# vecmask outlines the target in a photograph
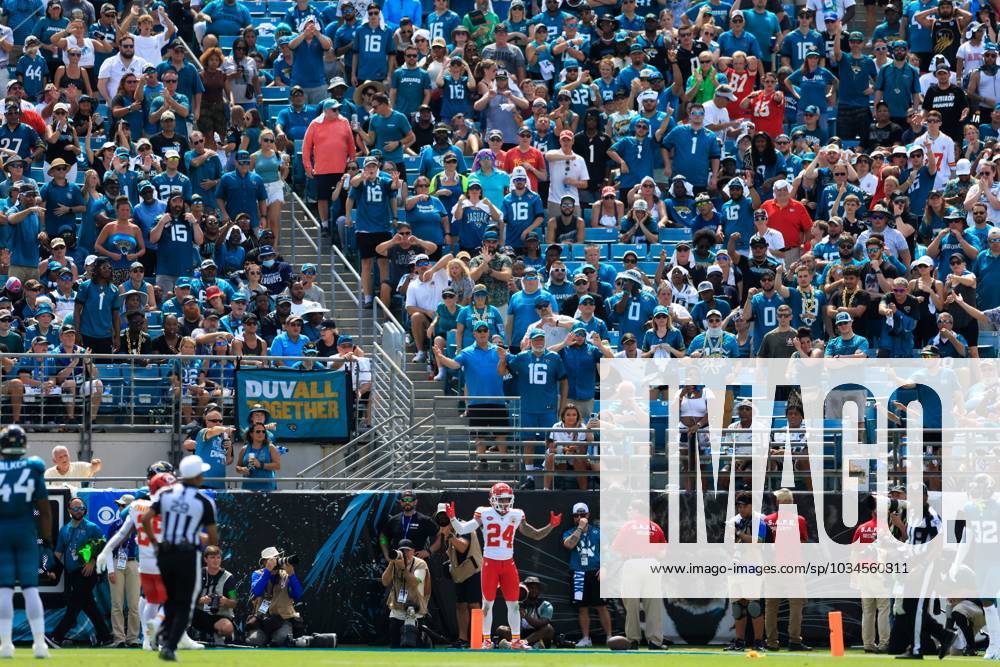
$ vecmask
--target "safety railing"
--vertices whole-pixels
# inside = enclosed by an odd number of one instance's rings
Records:
[[[346,490],[347,485],[366,484],[372,480],[347,476],[309,477],[287,476],[264,479],[256,478],[225,476],[227,477],[205,477],[202,481],[212,486],[222,483],[227,490],[239,490],[244,484],[259,485],[262,481],[275,483],[282,490],[302,489],[305,484],[316,484],[316,489]],[[93,477],[63,477],[47,481],[47,487],[54,488],[65,485],[83,488],[98,489],[118,488],[125,489],[142,488],[149,481],[143,476],[108,476],[100,475]],[[384,477],[379,480],[384,489],[364,489],[367,490],[388,490],[411,484],[411,479],[404,477]],[[256,491],[252,487],[248,491]]]
[[[0,408],[0,423],[19,422],[32,430],[79,432],[83,439],[82,450],[87,452],[94,432],[134,432],[142,430],[179,434],[182,425],[190,422],[210,405],[216,405],[226,415],[234,414],[237,374],[253,367],[277,368],[301,362],[304,371],[331,367],[331,359],[322,357],[203,355],[115,355],[60,353],[24,353],[15,355],[4,353],[0,355],[0,376],[4,388]],[[357,413],[347,417],[357,423]]]

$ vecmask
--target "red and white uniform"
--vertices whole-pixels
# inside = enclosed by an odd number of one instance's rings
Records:
[[[724,72],[736,97],[737,98],[726,105],[731,120],[737,120],[749,117],[751,112],[740,107],[742,100],[750,94],[754,89],[755,75],[750,73],[745,67],[743,72],[738,73],[731,67]]]
[[[773,96],[778,92],[769,94],[763,91],[755,91],[750,106],[750,115],[758,132],[764,132],[773,137],[777,136],[783,132],[783,126],[785,110],[785,100],[782,94],[780,105]]]
[[[936,164],[937,171],[935,175],[934,189],[943,189],[952,175],[956,165],[955,154],[955,143],[953,139],[942,132],[935,138],[931,138],[929,133],[925,133],[916,138],[912,144],[922,146],[928,138],[931,142],[931,151]],[[924,161],[929,160],[932,156],[926,156]]]
[[[138,549],[139,573],[144,596],[149,604],[163,604],[166,600],[166,591],[161,578],[155,551],[151,541],[142,524],[142,517],[150,509],[152,501],[148,499],[136,499],[130,504],[125,522],[109,542],[106,548],[113,549],[127,540],[134,528]],[[153,521],[154,533],[158,540],[162,539],[162,533],[160,517],[156,516]]]
[[[481,577],[482,592],[484,600],[491,601],[495,600],[497,587],[501,590],[505,600],[512,602],[517,600],[519,595],[520,579],[513,557],[513,547],[515,536],[525,516],[521,509],[510,509],[504,515],[491,507],[479,507],[473,515],[481,524],[484,537],[483,562]]]

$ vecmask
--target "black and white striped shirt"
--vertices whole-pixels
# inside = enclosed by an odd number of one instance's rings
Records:
[[[152,506],[161,517],[162,535],[162,543],[178,546],[185,545],[200,546],[199,535],[203,528],[216,523],[214,501],[198,488],[178,484],[159,493]]]

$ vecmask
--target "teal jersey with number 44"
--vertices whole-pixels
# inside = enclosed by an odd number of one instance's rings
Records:
[[[44,480],[45,464],[39,457],[30,457],[16,460],[0,460],[0,522],[25,522],[34,525],[34,506],[36,500],[47,498],[48,494]]]

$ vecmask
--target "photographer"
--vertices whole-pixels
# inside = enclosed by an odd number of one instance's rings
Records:
[[[483,560],[482,550],[477,531],[464,536],[456,534],[448,519],[444,503],[440,503],[434,518],[440,528],[437,536],[431,547],[431,552],[436,553],[444,549],[447,557],[447,568],[454,583],[458,639],[455,648],[469,648],[470,609],[477,609],[481,607],[481,572]]]
[[[247,620],[246,627],[247,633],[246,644],[259,647],[266,646],[284,647],[293,636],[293,622],[299,623],[301,619],[293,605],[302,597],[303,588],[295,573],[294,566],[297,556],[281,557],[276,547],[268,547],[262,551],[260,560],[263,567],[252,574],[251,587],[253,613]]]
[[[222,550],[217,546],[210,546],[205,549],[204,557],[205,565],[202,571],[202,586],[192,618],[191,627],[209,637],[220,636],[231,639],[234,633],[234,611],[238,603],[235,577],[221,566],[222,560]]]
[[[554,612],[552,604],[541,598],[542,583],[537,577],[529,576],[524,579],[520,586],[520,593],[521,633],[527,643],[536,649],[552,647],[555,636],[555,629],[551,622]]]
[[[425,617],[427,613],[427,601],[430,596],[430,581],[427,564],[424,560],[415,555],[413,543],[408,539],[402,539],[382,575],[382,584],[388,588],[387,604],[389,608],[390,644],[391,648],[417,648],[423,646],[422,642],[408,631],[407,627],[414,627],[417,620]]]

